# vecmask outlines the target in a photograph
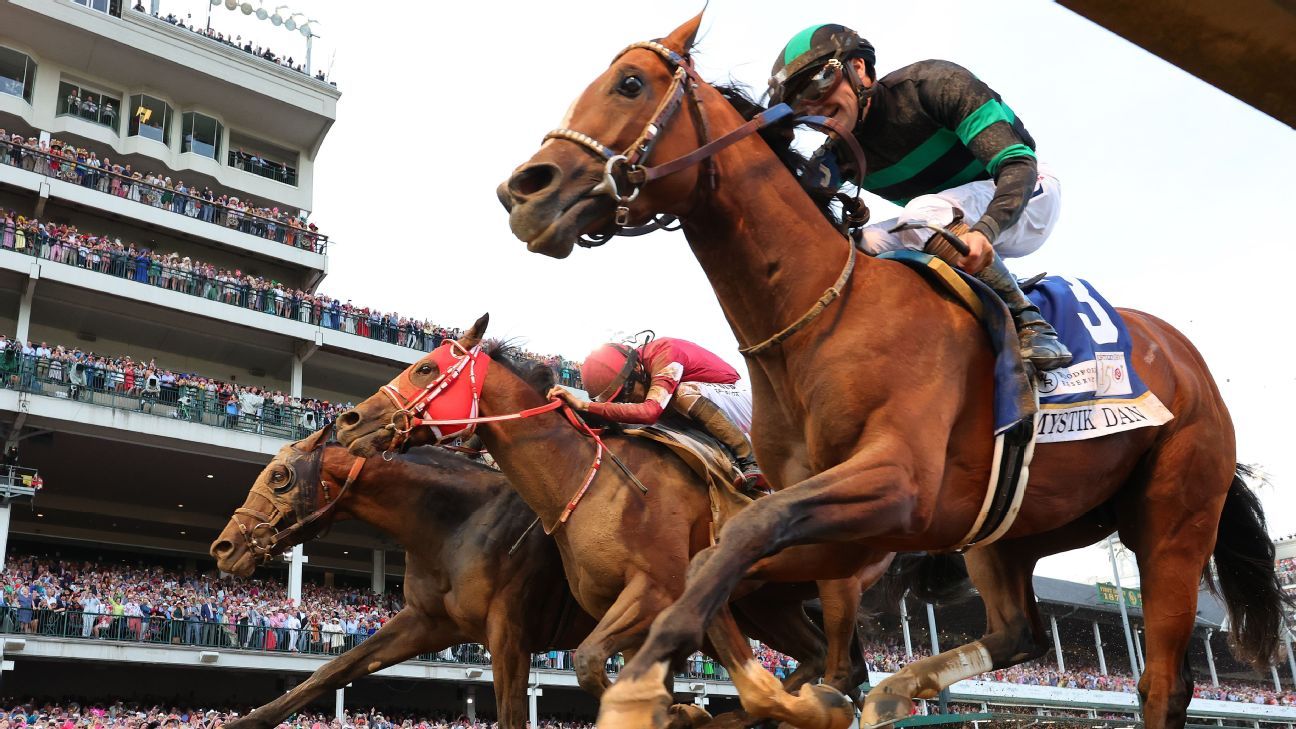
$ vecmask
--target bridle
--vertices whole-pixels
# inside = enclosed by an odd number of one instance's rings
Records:
[[[861,180],[867,171],[865,156],[853,134],[834,119],[821,116],[793,116],[793,109],[786,103],[777,104],[720,137],[713,139],[696,88],[707,83],[696,73],[690,56],[676,52],[656,40],[630,44],[614,58],[613,63],[631,50],[642,49],[653,51],[672,71],[672,81],[664,97],[639,135],[620,153],[591,136],[568,128],[554,129],[544,136],[544,141],[563,140],[574,143],[604,162],[604,180],[591,191],[609,195],[616,203],[612,231],[582,237],[577,243],[586,247],[601,245],[615,235],[639,236],[659,229],[675,229],[668,226],[677,220],[672,216],[660,215],[642,226],[629,227],[629,206],[648,183],[700,163],[704,191],[717,191],[719,182],[714,155],[769,126],[789,120],[830,133],[847,146],[854,157]],[[686,100],[698,137],[698,148],[663,164],[646,166],[658,138]],[[801,318],[764,341],[739,349],[745,356],[755,356],[772,348],[809,324],[834,300],[839,297],[856,265],[856,246],[850,242],[847,261],[839,277]],[[867,222],[869,214],[857,192],[852,203],[842,199],[848,214],[843,216],[843,232]],[[617,177],[623,178],[629,187],[624,192]]]
[[[403,372],[380,390],[397,408],[388,427],[395,433],[383,456],[386,460],[409,442],[409,434],[417,427],[428,427],[436,437],[435,445],[449,447],[449,440],[471,436],[478,424],[523,419],[559,410],[574,429],[595,442],[596,453],[581,485],[553,525],[545,525],[545,533],[550,533],[567,520],[594,481],[606,453],[643,493],[649,491],[631,470],[604,444],[598,431],[579,418],[563,400],[555,398],[540,406],[502,415],[480,416],[480,400],[491,358],[479,344],[467,350],[455,340],[449,340],[430,355],[438,364],[440,375],[420,389]],[[424,418],[425,413],[444,417]],[[458,427],[449,433],[443,428]]]
[[[248,516],[256,522],[250,529],[242,520],[234,519],[243,537],[248,550],[260,564],[264,564],[287,548],[307,540],[303,538],[290,541],[297,537],[307,528],[331,514],[358,477],[367,459],[363,457],[357,457],[350,468],[346,480],[334,498],[331,494],[330,482],[322,476],[320,467],[324,449],[322,445],[312,453],[312,474],[319,474],[319,482],[323,497],[324,504],[286,528],[273,531],[286,516],[295,512],[291,509],[284,513],[273,499],[255,490],[253,491],[271,504],[270,512],[266,514],[244,506],[235,510],[234,514]],[[298,475],[291,463],[283,463],[288,473],[288,483],[283,487],[285,492],[297,484]],[[266,536],[261,536],[265,532],[272,532]]]

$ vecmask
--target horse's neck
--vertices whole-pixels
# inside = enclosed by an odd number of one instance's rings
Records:
[[[407,549],[430,553],[439,550],[443,542],[469,521],[468,516],[500,493],[491,487],[481,475],[467,469],[462,472],[434,467],[423,467],[401,458],[388,462],[371,458],[352,486],[343,509],[357,519],[371,525],[387,534]],[[326,456],[323,475],[339,487],[344,484],[354,458],[344,452],[333,458]]]
[[[525,419],[483,424],[477,431],[492,456],[508,478],[510,484],[550,530],[554,527],[565,505],[579,487],[594,456],[594,445],[578,433],[558,413],[547,413]],[[543,404],[542,398],[518,377],[504,367],[497,365],[491,369],[490,386],[485,387],[481,401],[482,416],[505,415]]]
[[[798,320],[836,280],[846,262],[849,249],[846,240],[834,229],[776,155],[759,137],[753,136],[722,152],[716,159],[719,170],[719,190],[708,191],[684,225],[686,237],[714,290],[733,331],[743,346],[755,345]],[[703,104],[713,128],[727,130],[742,124],[742,118],[714,91],[715,101]],[[872,261],[861,255],[856,265],[857,270],[872,265]]]

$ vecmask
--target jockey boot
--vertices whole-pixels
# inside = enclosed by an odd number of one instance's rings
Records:
[[[770,493],[770,489],[757,463],[750,443],[746,435],[724,413],[719,407],[705,397],[700,397],[688,407],[687,415],[700,425],[711,435],[721,442],[732,454],[741,475],[736,484],[740,490],[753,498]]]
[[[991,264],[976,275],[979,280],[987,285],[1001,297],[1011,312],[1018,331],[1022,358],[1029,361],[1039,370],[1052,370],[1071,364],[1072,356],[1069,350],[1060,340],[1056,331],[1044,318],[1039,309],[1022,291],[1016,279],[1007,269],[997,252]]]
[[[1017,280],[1008,270],[1001,257],[995,252],[992,263],[974,276],[994,291],[1005,302],[1013,316],[1019,336],[1022,357],[1040,371],[1056,369],[1070,364],[1073,356],[1058,337],[1056,330],[1044,319],[1040,311],[1023,292]],[[937,257],[952,265],[956,265],[960,255],[943,235],[938,233],[932,236],[925,245],[924,251]],[[960,238],[971,229],[961,219],[961,213],[956,213],[956,218],[946,229]]]

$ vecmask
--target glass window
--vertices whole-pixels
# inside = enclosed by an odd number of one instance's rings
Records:
[[[120,0],[74,0],[75,3],[103,13],[109,13],[118,17],[121,15],[120,6]]]
[[[115,132],[119,131],[118,123],[120,116],[120,99],[111,95],[95,91],[65,81],[60,83],[59,96],[58,115],[62,116],[67,115],[76,116],[89,121],[109,127]]]
[[[30,57],[8,48],[0,47],[0,92],[21,98],[30,103],[31,99],[36,64]]]
[[[172,110],[170,106],[161,100],[145,95],[133,95],[131,99],[130,107],[131,111],[129,131],[129,136],[141,136],[170,145],[170,131]]]
[[[196,112],[184,112],[183,117],[183,123],[184,133],[181,152],[192,152],[212,159],[219,160],[223,137],[223,127],[220,122],[213,118]]]

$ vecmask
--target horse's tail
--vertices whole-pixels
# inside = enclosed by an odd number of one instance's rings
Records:
[[[971,586],[963,555],[957,554],[898,553],[894,559],[885,578],[887,598],[894,603],[907,593],[925,602],[940,604],[956,601],[971,596]]]
[[[1285,611],[1293,607],[1294,600],[1283,588],[1278,578],[1275,561],[1275,548],[1268,535],[1262,506],[1257,496],[1247,485],[1243,478],[1258,478],[1257,474],[1247,466],[1238,464],[1222,510],[1213,556],[1215,565],[1213,578],[1207,571],[1207,582],[1212,592],[1223,599],[1228,611],[1235,655],[1262,667],[1270,664],[1277,655]]]

